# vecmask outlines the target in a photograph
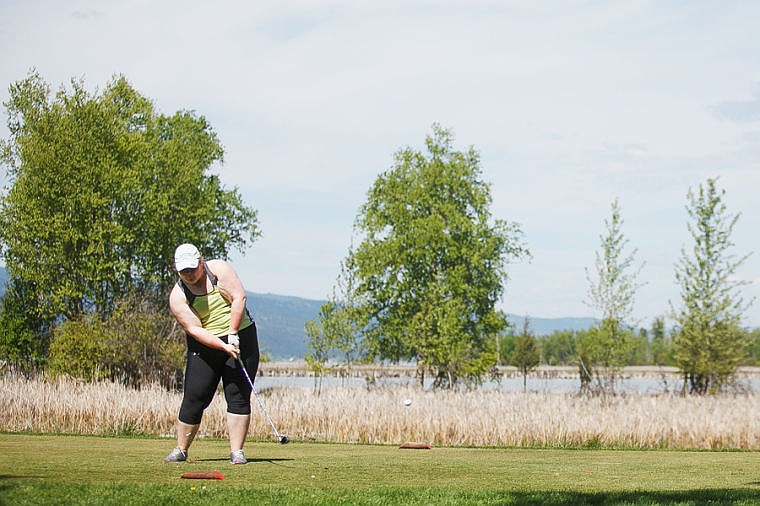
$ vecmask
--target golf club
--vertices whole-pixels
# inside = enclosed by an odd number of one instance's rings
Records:
[[[288,436],[284,435],[280,435],[266,409],[254,386],[252,381],[246,368],[243,362],[238,355],[237,359],[248,382],[251,388],[253,393],[257,400],[269,423],[272,428],[277,439],[281,444],[287,444],[289,440]]]

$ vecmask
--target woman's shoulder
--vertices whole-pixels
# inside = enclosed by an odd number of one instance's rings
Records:
[[[212,259],[206,261],[207,269],[215,276],[223,279],[229,275],[234,274],[234,270],[229,262],[221,259]]]
[[[206,264],[210,270],[215,273],[214,268],[223,269],[221,270],[227,269],[231,269],[231,265],[227,261],[220,259],[210,259],[206,260]]]
[[[236,271],[228,261],[216,259],[214,260],[207,261],[208,270],[211,271],[216,278],[220,286],[224,286],[227,289],[235,289],[233,288],[241,284],[238,275]]]

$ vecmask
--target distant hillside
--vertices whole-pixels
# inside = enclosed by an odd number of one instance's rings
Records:
[[[302,358],[307,353],[306,338],[304,324],[317,316],[320,307],[326,301],[305,299],[297,297],[268,294],[260,294],[247,292],[248,301],[257,323],[261,349],[275,359],[293,358]],[[586,330],[596,321],[592,318],[575,317],[565,318],[539,318],[529,317],[530,329],[537,335],[547,335],[558,330]],[[524,317],[508,313],[508,318],[515,331],[520,331],[524,323]]]
[[[297,297],[247,292],[248,306],[256,322],[257,326],[261,351],[269,354],[274,359],[293,358],[302,358],[307,354],[306,336],[304,327],[306,323],[316,317],[321,306],[326,301],[310,300]]]
[[[535,318],[529,315],[529,327],[535,335],[540,336],[550,334],[558,330],[571,330],[576,331],[585,330],[591,327],[597,321],[593,318],[587,317],[544,318]],[[508,314],[508,318],[513,327],[513,331],[520,332],[523,328],[525,318],[512,314]]]

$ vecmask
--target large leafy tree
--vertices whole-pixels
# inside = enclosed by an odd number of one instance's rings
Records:
[[[641,285],[637,280],[640,272],[644,264],[636,264],[635,257],[637,250],[626,252],[628,241],[622,230],[623,220],[618,200],[612,202],[610,219],[605,219],[606,233],[600,237],[600,249],[595,256],[595,277],[586,269],[586,274],[589,285],[587,304],[598,312],[599,322],[579,342],[579,364],[582,381],[582,388],[590,386],[583,384],[583,379],[596,378],[598,389],[606,393],[614,393],[615,383],[627,361],[632,345],[632,332],[630,326],[636,292]]]
[[[2,253],[17,298],[21,294],[38,327],[62,319],[73,319],[87,312],[106,318],[121,299],[134,292],[151,293],[162,300],[173,279],[172,252],[179,243],[193,241],[209,256],[226,257],[230,248],[242,249],[258,235],[256,211],[244,205],[237,189],[226,189],[211,169],[222,161],[223,151],[215,133],[204,117],[184,110],[167,117],[157,112],[150,101],[138,93],[123,76],[112,79],[101,92],[89,93],[81,80],[72,80],[70,87],[54,92],[35,70],[24,79],[11,85],[7,109],[10,138],[2,143],[2,165],[7,169],[10,186],[0,198],[0,238]]]
[[[436,387],[449,387],[463,379],[479,379],[496,361],[495,341],[507,325],[505,315],[494,307],[502,295],[507,276],[506,263],[527,254],[518,225],[490,217],[490,186],[481,180],[480,155],[472,148],[463,152],[453,150],[453,133],[434,124],[432,133],[426,140],[427,154],[408,148],[396,152],[393,168],[378,177],[358,215],[355,226],[362,243],[349,253],[347,266],[354,278],[355,301],[360,305],[369,324],[365,333],[365,344],[370,354],[383,359],[417,361],[418,381],[422,385],[426,371],[433,373]]]
[[[725,190],[719,189],[715,179],[709,179],[695,192],[690,189],[687,195],[687,211],[691,220],[688,224],[688,229],[694,241],[692,248],[682,250],[675,274],[681,293],[681,306],[672,313],[677,325],[677,331],[673,340],[674,360],[684,375],[685,385],[691,393],[704,394],[717,391],[726,384],[737,368],[747,356],[750,340],[749,334],[740,329],[743,315],[751,302],[746,302],[738,291],[745,282],[736,279],[735,274],[748,255],[737,258],[730,251],[734,244],[730,237],[740,215],[729,213],[724,201]]]

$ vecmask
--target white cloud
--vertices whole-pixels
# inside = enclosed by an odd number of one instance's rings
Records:
[[[756,86],[752,99],[744,100],[731,100],[723,102],[711,108],[718,118],[725,119],[741,123],[753,123],[760,122],[760,86]]]

